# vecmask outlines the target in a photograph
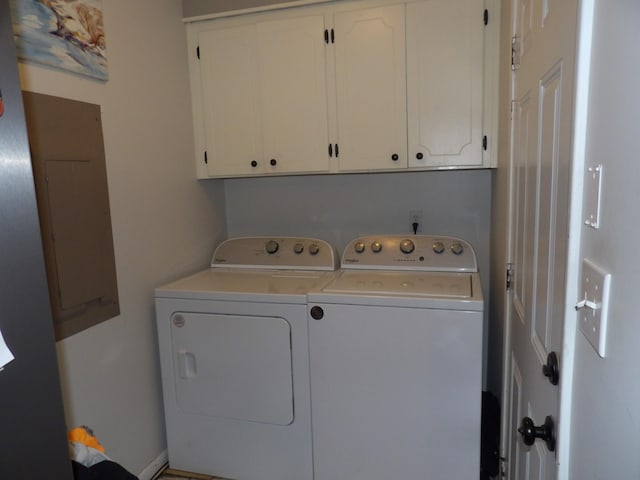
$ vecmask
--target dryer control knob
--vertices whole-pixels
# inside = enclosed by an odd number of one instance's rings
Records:
[[[294,245],[293,250],[295,254],[301,254],[304,250],[304,245],[301,243],[299,242]]]
[[[463,253],[464,249],[464,247],[459,243],[455,243],[451,245],[451,250],[455,255],[459,255]]]
[[[319,245],[314,243],[309,246],[309,253],[312,255],[316,255],[319,253],[320,249]]]
[[[365,250],[365,246],[364,242],[357,242],[354,246],[354,248],[355,252],[359,254],[364,252]]]
[[[413,252],[415,248],[414,242],[408,239],[406,239],[401,241],[400,245],[400,249],[402,253],[409,254]]]
[[[379,253],[382,249],[382,245],[380,242],[376,241],[371,244],[371,250],[375,253]]]
[[[270,240],[265,244],[265,249],[268,254],[274,254],[278,251],[279,247],[279,243],[274,240]]]
[[[437,241],[432,246],[434,252],[438,254],[442,254],[445,250],[445,246],[443,242]]]

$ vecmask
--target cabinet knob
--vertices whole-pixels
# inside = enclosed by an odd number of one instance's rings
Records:
[[[393,153],[391,157],[392,161],[398,161],[399,157],[400,156],[396,153]]]
[[[256,160],[252,160],[250,163],[250,164],[252,167],[256,167],[258,164]]]
[[[272,166],[276,166],[277,162],[277,160],[275,159],[271,159],[270,161],[270,165]]]
[[[420,152],[419,151],[416,155],[416,157],[418,160],[422,160],[423,158],[423,154]]]

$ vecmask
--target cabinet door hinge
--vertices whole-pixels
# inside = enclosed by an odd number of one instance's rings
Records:
[[[327,29],[324,30],[324,40],[326,44],[333,43],[331,44],[335,43],[335,33],[333,27],[330,31]]]
[[[488,9],[485,9],[483,15],[484,26],[488,25],[489,19],[489,13]]]
[[[200,59],[200,49],[198,45],[196,49],[197,58]]]
[[[519,44],[519,40],[517,36],[513,36],[511,40],[511,71],[517,71],[520,65],[519,50],[520,46]]]
[[[512,287],[513,277],[513,268],[512,263],[507,263],[506,270],[506,291],[510,291]]]
[[[204,154],[204,163],[207,164],[208,164],[208,160],[207,151],[205,151]]]
[[[488,137],[485,135],[484,134],[482,142],[482,146],[484,151],[487,151],[488,147]]]

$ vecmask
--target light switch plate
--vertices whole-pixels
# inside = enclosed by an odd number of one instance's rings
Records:
[[[581,330],[600,356],[604,358],[606,353],[606,347],[608,312],[611,278],[611,274],[607,272],[590,260],[585,258],[582,263],[582,272],[581,287],[580,291],[582,296],[581,301],[575,306],[579,313],[579,325]]]

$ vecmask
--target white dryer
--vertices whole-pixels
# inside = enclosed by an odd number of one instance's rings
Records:
[[[325,284],[337,266],[337,254],[326,241],[306,238],[251,237],[226,240],[215,250],[210,269],[155,289],[155,297],[169,461],[172,468],[242,480],[298,480],[313,479],[312,469],[306,293]]]
[[[427,236],[369,236],[354,240],[345,248],[339,272],[331,282],[309,293],[310,367],[315,480],[427,479],[432,480],[477,480],[480,472],[480,445],[483,299],[475,254],[468,242],[456,238]]]

